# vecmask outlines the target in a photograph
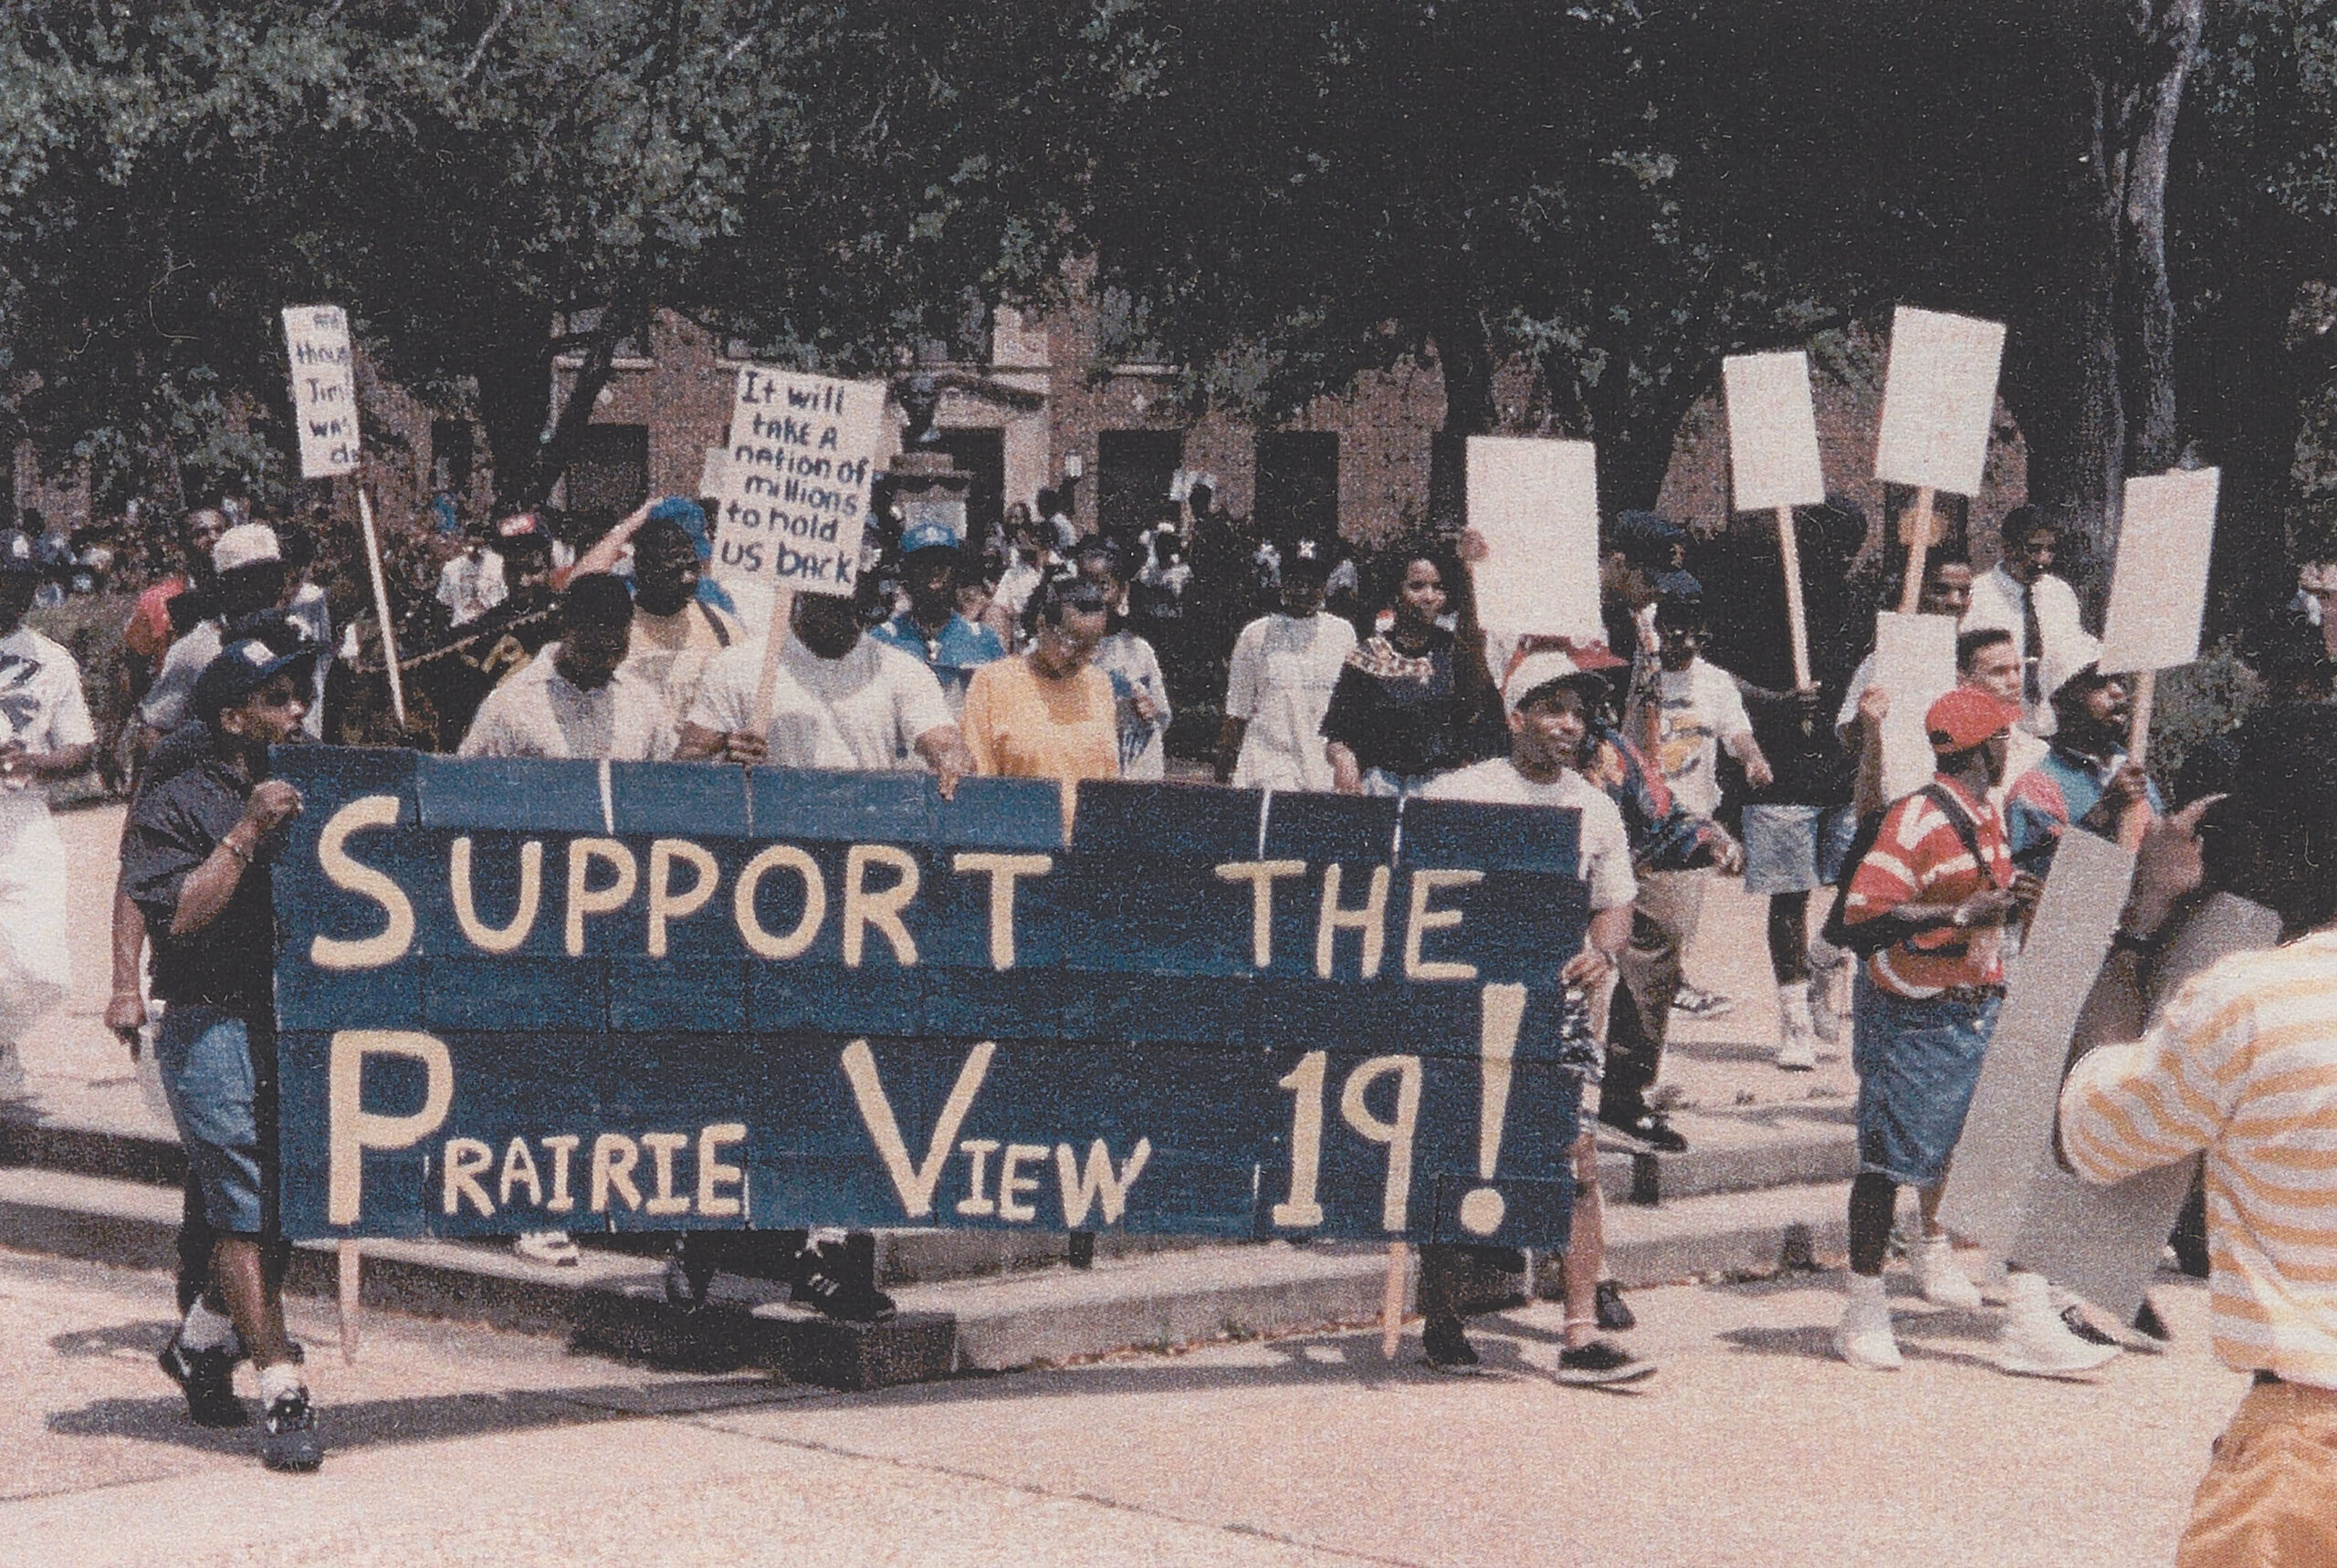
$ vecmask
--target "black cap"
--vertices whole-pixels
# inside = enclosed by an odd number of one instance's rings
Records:
[[[316,658],[314,648],[305,647],[281,653],[258,638],[246,638],[226,645],[198,677],[191,700],[195,716],[212,721],[223,709],[236,705],[265,685],[278,674],[307,666]]]
[[[1280,549],[1281,570],[1284,575],[1297,573],[1326,578],[1336,566],[1336,551],[1328,542],[1312,536],[1300,536],[1288,539]]]

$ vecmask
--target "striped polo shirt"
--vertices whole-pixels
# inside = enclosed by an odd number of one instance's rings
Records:
[[[2205,1149],[2216,1353],[2234,1369],[2269,1369],[2289,1381],[2337,1390],[2337,933],[2324,929],[2280,948],[2227,956],[2182,988],[2142,1041],[2096,1050],[2080,1061],[2064,1086],[2059,1113],[2070,1166],[2087,1180],[2108,1184]]]
[[[2015,873],[2001,815],[1993,800],[1974,801],[1944,774],[1933,781],[1964,807],[1987,864],[1976,863],[1954,824],[1928,794],[1918,791],[1893,803],[1854,874],[1844,904],[1845,921],[1852,925],[1910,903],[1940,905],[1955,904],[1990,886],[2008,887]],[[2002,984],[2001,926],[1962,928],[1944,925],[1914,934],[1869,956],[1869,977],[1886,992],[1913,1000],[1934,997],[1949,988]]]

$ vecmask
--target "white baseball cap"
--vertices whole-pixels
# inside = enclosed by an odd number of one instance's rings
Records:
[[[221,536],[213,551],[214,570],[222,575],[240,568],[282,560],[278,537],[272,528],[261,523],[245,523],[227,529]]]

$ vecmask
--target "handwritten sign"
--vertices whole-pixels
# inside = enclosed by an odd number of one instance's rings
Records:
[[[304,479],[345,476],[359,466],[361,441],[353,372],[353,351],[345,313],[339,306],[289,307],[282,311],[289,363],[293,411],[299,441],[301,474]]]
[[[2173,668],[2197,658],[2219,487],[2219,469],[2209,468],[2127,478],[2116,562],[2100,663],[2106,674]]]
[[[1894,312],[1875,471],[1881,481],[1973,496],[1981,488],[2005,336],[2003,324],[1901,306]]]
[[[720,580],[751,580],[794,591],[848,596],[856,590],[871,488],[885,432],[885,387],[748,365],[740,368],[729,433],[727,465],[704,477],[720,481],[711,493],[719,504],[715,542],[715,575]]]
[[[1826,493],[1806,351],[1794,351],[1727,356],[1723,366],[1735,508],[1745,512],[1824,503]]]
[[[815,1224],[1026,1227],[1563,1245],[1580,1080],[1563,1062],[1561,964],[1581,947],[1588,921],[1573,811],[1107,783],[1083,785],[1071,840],[1052,783],[969,779],[945,802],[927,776],[459,758],[297,747],[274,764],[308,804],[275,870],[285,1228],[296,1238],[500,1234],[548,1226],[654,1229]]]
[[[1598,513],[1595,447],[1587,442],[1539,438],[1470,436],[1465,446],[1468,525],[1484,539],[1488,555],[1472,566],[1479,621],[1489,631],[1507,634],[1536,633],[1588,640],[1604,639],[1598,596]]]

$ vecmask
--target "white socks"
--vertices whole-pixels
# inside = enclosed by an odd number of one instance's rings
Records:
[[[1869,1276],[1852,1270],[1848,1273],[1848,1297],[1852,1305],[1865,1305],[1885,1310],[1886,1295],[1883,1279],[1880,1274]]]
[[[287,1362],[275,1364],[258,1370],[258,1378],[261,1402],[264,1406],[273,1406],[278,1400],[288,1396],[305,1392],[301,1368],[298,1364]]]
[[[205,1352],[227,1347],[234,1334],[233,1319],[211,1310],[199,1296],[189,1309],[180,1331],[179,1337],[182,1347],[192,1352]]]

